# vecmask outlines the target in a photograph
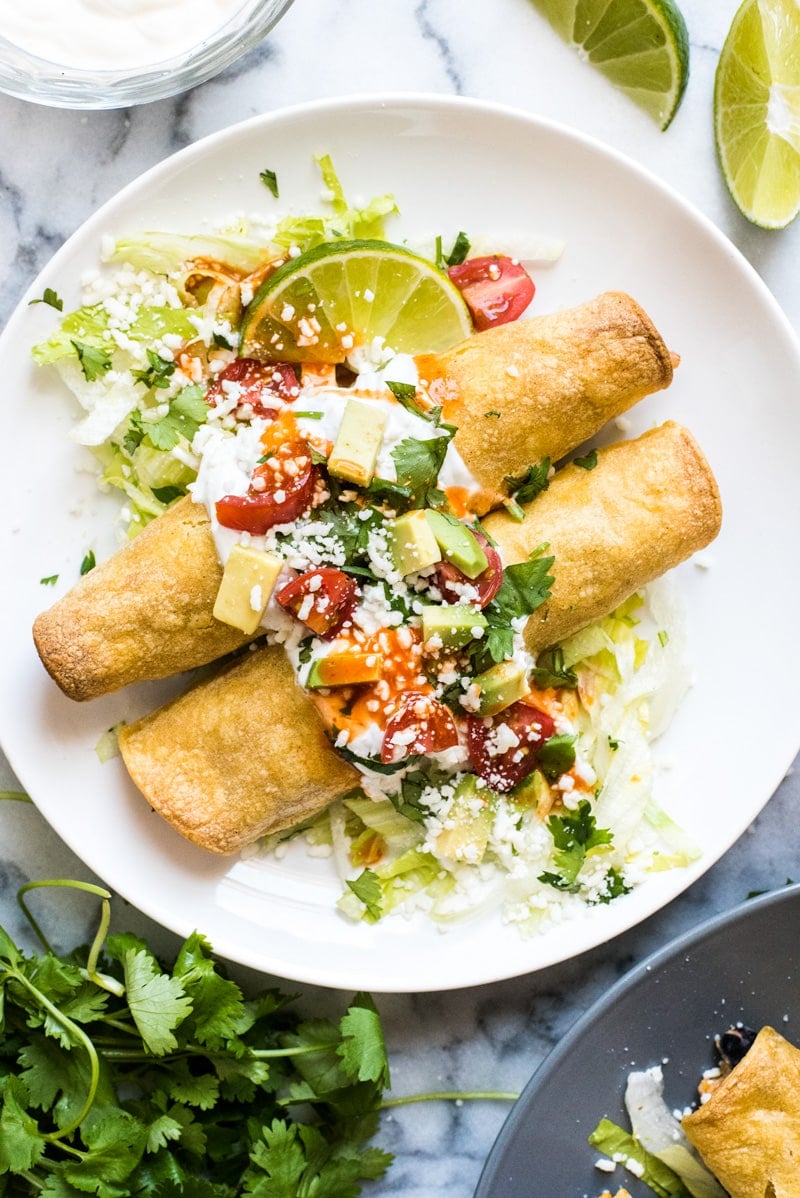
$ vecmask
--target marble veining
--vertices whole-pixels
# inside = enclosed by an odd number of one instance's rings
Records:
[[[800,329],[800,290],[796,282],[800,248],[800,223],[776,235],[749,226],[730,203],[714,160],[711,101],[717,55],[739,0],[697,0],[684,6],[691,37],[692,72],[683,106],[665,135],[557,40],[528,0],[420,0],[414,5],[395,0],[297,0],[267,40],[220,76],[186,95],[126,111],[85,113],[47,109],[0,95],[0,323],[5,322],[24,290],[62,242],[103,202],[145,169],[198,138],[255,114],[319,97],[387,90],[455,93],[517,106],[575,126],[615,146],[668,182],[706,214],[739,248],[767,283],[796,329]],[[434,1089],[489,1089],[517,1092],[578,1016],[630,967],[673,936],[745,899],[750,891],[773,888],[798,875],[796,818],[800,779],[791,774],[740,841],[678,900],[631,931],[577,959],[527,977],[440,995],[396,995],[379,998],[391,1055],[394,1093],[407,1094]],[[380,1140],[397,1158],[385,1181],[365,1193],[424,1198],[446,1191],[448,1198],[469,1198],[509,1104],[483,1102],[403,1107],[384,1117]],[[14,895],[24,879],[91,876],[30,805],[0,801],[0,921],[15,938],[27,935]],[[69,896],[56,902],[41,898],[56,949],[65,949],[90,937],[94,912],[84,897]],[[166,952],[175,947],[175,938],[118,900],[114,924],[145,934]],[[337,1009],[343,996],[293,984],[307,1007]],[[7,761],[0,756],[0,789],[19,786]]]

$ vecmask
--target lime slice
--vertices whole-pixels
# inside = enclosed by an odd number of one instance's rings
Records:
[[[800,9],[795,0],[745,0],[736,14],[723,47],[716,72],[714,103],[715,135],[721,170],[734,201],[749,220],[766,229],[784,228],[800,211]]]
[[[325,243],[284,264],[264,283],[244,313],[241,355],[269,360],[341,362],[357,348],[380,336],[393,351],[411,353],[440,352],[472,334],[472,323],[462,295],[445,274],[428,261],[398,246],[380,241],[365,240]]]
[[[688,34],[682,14],[672,0],[533,0],[535,4],[562,38],[654,118],[662,130],[668,127],[680,103],[688,80],[689,58]]]

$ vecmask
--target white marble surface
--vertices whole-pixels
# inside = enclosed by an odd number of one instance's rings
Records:
[[[574,125],[622,150],[661,177],[710,217],[747,257],[774,293],[796,330],[800,330],[800,222],[781,233],[764,233],[747,224],[728,198],[714,158],[711,106],[715,61],[738,0],[694,0],[684,6],[691,39],[691,75],[685,101],[670,130],[664,134],[557,40],[527,0],[414,0],[298,0],[268,40],[225,74],[187,95],[136,109],[90,113],[45,109],[0,95],[0,317],[3,322],[38,269],[95,208],[143,170],[190,142],[248,116],[312,98],[384,90],[454,93],[506,103]],[[515,980],[437,996],[397,996],[381,998],[397,1095],[441,1088],[518,1090],[579,1014],[631,965],[705,916],[729,908],[755,890],[770,889],[798,876],[796,807],[800,799],[800,775],[790,776],[741,840],[688,892],[642,926],[572,962]],[[385,1181],[366,1192],[425,1198],[445,1189],[450,1198],[470,1196],[508,1106],[479,1104],[407,1107],[384,1119],[380,1142],[398,1156]],[[89,876],[31,806],[0,802],[0,920],[12,934],[22,934],[22,921],[13,899],[25,878]],[[85,902],[50,904],[58,947],[69,947],[87,936],[90,913]],[[118,900],[115,925],[135,927],[168,949],[173,939]],[[0,758],[0,788],[17,785],[4,759]],[[304,987],[306,1005],[336,998]],[[744,718],[753,721],[753,709],[743,700]]]

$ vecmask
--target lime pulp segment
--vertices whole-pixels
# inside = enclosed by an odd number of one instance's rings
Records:
[[[666,129],[678,108],[688,80],[689,60],[689,39],[682,13],[672,0],[533,0],[536,5],[560,36],[656,120],[662,129]]]
[[[749,220],[766,229],[784,228],[800,212],[800,9],[794,0],[745,0],[736,14],[723,47],[716,72],[714,102],[715,139],[723,177],[735,203]]]
[[[378,336],[394,351],[410,353],[440,352],[468,336],[473,331],[469,312],[457,288],[434,264],[399,246],[379,241],[345,241],[322,244],[283,265],[264,283],[245,312],[242,330],[242,355],[265,359],[335,363],[344,361],[356,348],[369,344]]]

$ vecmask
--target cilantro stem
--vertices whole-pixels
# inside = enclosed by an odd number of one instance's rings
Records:
[[[29,882],[20,887],[17,893],[17,902],[25,915],[32,929],[47,952],[53,953],[53,949],[42,931],[40,926],[25,902],[23,897],[30,891],[41,888],[64,888],[80,890],[96,895],[107,901],[111,896],[110,892],[91,883],[70,879],[44,879]],[[95,965],[99,952],[100,944],[95,952],[97,936],[90,952],[88,966],[90,970],[93,953]],[[101,917],[101,927],[104,937],[108,927],[109,920]]]
[[[0,790],[0,800],[6,800],[15,801],[32,804],[32,801],[26,792],[10,790]]]
[[[98,1054],[93,1043],[86,1033],[47,998],[24,974],[17,970],[7,970],[7,976],[11,976],[30,993],[43,1008],[72,1036],[83,1046],[89,1058],[90,1075],[88,1091],[82,1108],[69,1124],[60,1128],[57,1132],[41,1133],[43,1139],[49,1142],[59,1142],[64,1140],[77,1130],[92,1108],[99,1082],[100,1070]]]
[[[386,1109],[416,1103],[432,1101],[457,1101],[474,1100],[514,1102],[519,1098],[519,1093],[492,1091],[434,1091],[420,1094],[383,1100],[380,1104],[379,1109]]]
[[[46,1183],[43,1182],[28,1170],[22,1170],[19,1174],[30,1186],[39,1191],[44,1190]]]

